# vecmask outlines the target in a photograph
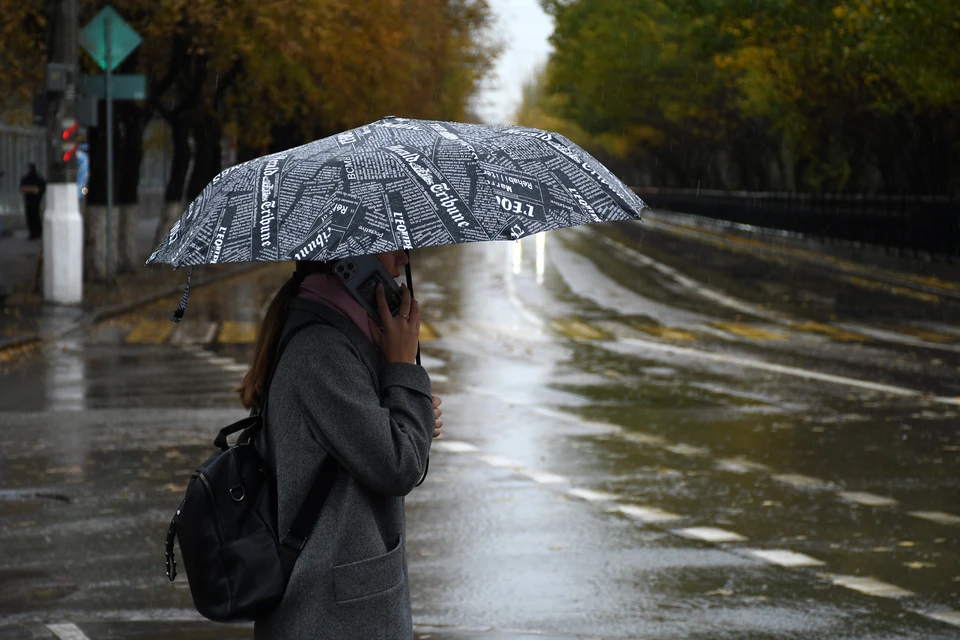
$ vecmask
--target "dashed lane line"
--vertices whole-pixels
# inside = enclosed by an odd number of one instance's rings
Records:
[[[909,597],[914,595],[914,593],[896,586],[868,577],[844,575],[826,575],[834,585],[842,586],[849,589],[873,596],[895,599]]]
[[[916,612],[929,618],[950,624],[954,626],[960,627],[960,611],[952,610],[946,610],[944,611],[916,611]]]
[[[656,508],[629,504],[621,504],[616,508],[621,512],[628,516],[646,523],[658,523],[675,521],[683,518],[683,516]]]
[[[487,454],[478,456],[478,459],[494,467],[518,470],[524,467],[519,462],[497,455],[490,455]]]
[[[471,444],[465,442],[457,441],[440,440],[434,443],[431,448],[433,448],[455,453],[474,453],[478,451],[478,448]]]
[[[58,623],[56,624],[47,624],[46,628],[58,638],[61,640],[90,640],[74,623]]]
[[[540,484],[552,484],[569,483],[570,479],[560,475],[547,472],[524,469],[519,472]]]
[[[692,457],[697,456],[705,456],[710,454],[709,450],[705,448],[688,445],[683,443],[664,446],[663,448],[669,451],[680,455]]]
[[[760,549],[743,549],[746,553],[770,563],[785,567],[825,566],[826,563],[822,561],[807,555],[789,550],[775,549],[768,550]]]
[[[203,357],[209,363],[219,367],[235,366],[238,363],[231,357],[222,357],[213,355]]]
[[[878,507],[895,506],[900,503],[895,499],[866,492],[841,492],[837,494],[841,499],[846,501],[867,506]]]
[[[801,474],[775,474],[770,477],[779,483],[786,484],[799,488],[828,489],[832,487],[832,483],[812,477]]]
[[[747,538],[737,533],[714,527],[692,527],[688,528],[672,530],[673,533],[682,537],[714,543],[737,542],[747,541]]]
[[[770,466],[752,461],[742,457],[734,457],[732,458],[720,458],[716,460],[715,467],[720,470],[741,474],[753,472],[766,473],[773,472]]]
[[[568,495],[590,502],[612,502],[618,499],[617,495],[611,493],[580,488],[571,488],[567,493]]]
[[[228,364],[222,367],[228,372],[235,373],[246,374],[249,370],[249,365],[241,364]]]
[[[817,478],[797,473],[775,473],[770,466],[740,456],[736,457],[719,458],[714,461],[714,469],[740,474],[753,473],[769,474],[772,480],[803,490],[828,491],[835,491],[838,498],[848,502],[874,507],[897,507],[901,504],[893,498],[860,491],[840,491],[836,484]],[[551,418],[588,427],[591,431],[614,435],[626,441],[667,450],[680,455],[707,457],[710,453],[709,449],[682,444],[674,444],[659,436],[626,430],[618,425],[593,421],[583,421],[576,415],[543,407],[533,407],[534,412]],[[960,516],[940,511],[907,511],[908,515],[940,524],[952,526],[960,525]]]
[[[938,524],[949,525],[960,525],[960,517],[949,513],[938,511],[908,511],[908,515],[933,522]]]
[[[576,487],[568,487],[562,492],[567,496],[578,498],[591,503],[612,505],[608,512],[618,512],[646,525],[658,526],[684,519],[683,515],[673,513],[653,507],[619,502],[620,496],[612,493]],[[829,580],[832,584],[854,590],[869,596],[895,599],[911,597],[914,593],[891,584],[867,577],[822,573],[818,577]],[[789,549],[767,549],[727,547],[728,551],[741,555],[748,555],[767,563],[790,569],[827,566],[824,561]],[[570,483],[569,479],[546,472],[536,472],[526,469],[518,462],[496,455],[480,454],[481,450],[467,442],[451,440],[434,442],[433,448],[453,453],[476,454],[477,459],[498,468],[510,468],[529,477],[542,474]],[[665,532],[685,538],[715,544],[723,544],[745,542],[748,538],[735,532],[715,527],[697,526],[677,529],[661,529]],[[910,610],[914,613],[955,626],[960,626],[960,613],[952,610],[926,611]]]
[[[216,336],[218,325],[216,322],[210,322],[196,321],[191,323],[181,323],[177,324],[170,338],[170,343],[177,346],[196,345],[204,345],[212,342]]]

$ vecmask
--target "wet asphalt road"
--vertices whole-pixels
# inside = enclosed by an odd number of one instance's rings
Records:
[[[426,318],[423,359],[445,408],[445,437],[435,442],[429,481],[408,498],[408,549],[415,623],[421,638],[645,638],[788,638],[933,639],[960,637],[960,289],[949,282],[911,282],[795,249],[775,250],[653,217],[643,225],[565,231],[521,242],[432,249],[415,256],[416,289]],[[176,301],[138,310],[2,365],[0,377],[0,638],[251,638],[249,627],[198,623],[184,579],[170,585],[163,576],[162,540],[191,469],[208,455],[217,428],[243,415],[232,392],[248,362],[260,312],[291,269],[281,265],[194,291],[185,321],[175,329],[166,320]]]

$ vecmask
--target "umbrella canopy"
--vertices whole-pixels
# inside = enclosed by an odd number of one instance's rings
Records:
[[[146,264],[170,264],[176,267],[229,262],[298,260],[330,261],[350,256],[468,242],[518,239],[543,231],[596,222],[638,220],[645,203],[598,161],[562,135],[523,127],[468,124],[391,117],[282,152],[263,157],[223,170],[196,198]]]

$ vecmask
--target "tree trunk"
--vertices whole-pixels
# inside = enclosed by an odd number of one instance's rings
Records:
[[[191,201],[196,198],[221,170],[221,140],[222,136],[220,124],[215,118],[208,115],[203,115],[192,129],[194,144],[194,166],[187,190],[187,200]]]
[[[164,204],[154,237],[154,247],[158,246],[167,236],[170,230],[183,211],[183,193],[191,158],[191,153],[189,143],[189,130],[182,118],[168,123],[171,127],[172,153],[170,174],[164,196]]]
[[[114,117],[118,120],[117,158],[116,168],[117,178],[117,215],[119,219],[117,241],[116,264],[117,273],[131,273],[136,271],[144,262],[139,253],[137,236],[138,202],[138,192],[143,151],[143,136],[144,116],[143,109],[130,102],[119,103]]]

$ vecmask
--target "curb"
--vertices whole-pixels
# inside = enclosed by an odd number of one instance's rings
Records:
[[[127,312],[138,307],[146,305],[168,297],[175,296],[183,292],[183,286],[177,286],[153,293],[131,302],[122,303],[91,312],[86,316],[62,329],[46,335],[37,333],[12,338],[0,341],[0,353],[12,349],[26,346],[48,340],[55,340],[84,327],[95,324],[107,319]],[[190,289],[206,286],[212,283],[275,264],[276,263],[248,263],[224,272],[194,279]]]

